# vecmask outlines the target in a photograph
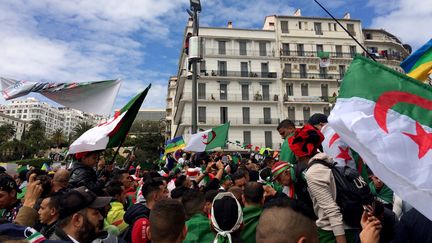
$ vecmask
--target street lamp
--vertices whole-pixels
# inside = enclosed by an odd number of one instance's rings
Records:
[[[199,58],[195,58],[191,59],[191,51],[189,53],[189,58],[192,63],[192,119],[192,134],[197,133],[197,63],[199,60]],[[199,23],[198,18],[198,14],[201,10],[200,0],[190,0],[190,10],[187,10],[188,14],[192,17],[193,21],[193,33],[191,38],[198,38]],[[192,50],[198,50],[198,46],[199,41],[195,41],[193,42],[195,46],[192,46],[192,41],[190,41],[190,45],[189,49]]]

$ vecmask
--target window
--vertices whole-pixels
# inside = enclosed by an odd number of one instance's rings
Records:
[[[241,77],[248,77],[249,72],[248,71],[248,62],[241,62]]]
[[[269,75],[268,76],[269,68],[267,61],[266,63],[261,63],[261,72],[262,76],[260,77],[268,77]]]
[[[290,47],[289,43],[283,43],[282,46],[282,55],[289,56],[290,54]]]
[[[301,64],[299,65],[300,69],[300,78],[307,78],[306,65],[307,64]]]
[[[286,90],[287,96],[292,96],[294,95],[293,88],[293,83],[287,83],[286,86]]]
[[[272,131],[265,131],[265,146],[268,148],[272,148]]]
[[[366,39],[368,40],[372,39],[372,34],[370,33],[366,33]]]
[[[284,77],[289,78],[291,78],[292,74],[292,70],[291,65],[290,63],[285,63],[283,73],[284,73]]]
[[[290,106],[289,108],[288,106],[288,119],[294,122],[295,120],[295,107]]]
[[[323,35],[321,23],[317,22],[314,23],[315,34],[318,35]]]
[[[289,21],[281,21],[281,32],[284,33],[289,33],[288,22]]]
[[[263,84],[262,87],[263,100],[267,100],[266,101],[270,100],[269,85],[267,84]]]
[[[241,85],[242,95],[242,100],[249,100],[249,86],[250,85],[244,84]]]
[[[317,55],[321,52],[323,52],[323,45],[322,44],[318,44],[316,45]]]
[[[304,96],[309,96],[308,91],[308,84],[306,83],[302,83],[301,86],[301,95]]]
[[[25,108],[24,113],[27,113],[29,111],[26,109]]]
[[[354,37],[356,34],[354,30],[354,24],[347,24],[347,28],[348,32],[352,34]]]
[[[303,107],[303,114],[304,122],[307,122],[309,120],[310,116],[310,107]]]
[[[200,73],[206,73],[206,64],[205,60],[201,60],[199,63],[200,69]]]
[[[239,41],[239,47],[240,55],[245,56],[247,55],[247,42],[245,41]]]
[[[220,107],[220,123],[223,124],[228,122],[228,107]]]
[[[218,72],[219,76],[227,76],[227,62],[225,61],[218,61]]]
[[[267,42],[260,42],[259,45],[259,55],[262,56],[267,56],[266,43]]]
[[[351,57],[354,57],[357,52],[356,50],[356,46],[350,46],[350,51]]]
[[[342,55],[342,46],[340,45],[336,45],[336,57],[342,57],[343,53]]]
[[[246,146],[247,145],[251,144],[251,132],[249,131],[243,131],[243,142]]]
[[[243,107],[242,110],[243,120],[243,124],[250,124],[250,108],[248,107]]]
[[[271,108],[267,107],[263,108],[263,114],[264,120],[264,124],[271,124]]]
[[[327,68],[325,67],[320,67],[319,70],[319,74],[320,78],[324,79],[327,78]]]
[[[321,91],[322,97],[328,97],[329,95],[328,88],[328,84],[321,84]]]
[[[206,123],[206,107],[198,107],[198,122],[201,123]]]
[[[198,83],[198,99],[206,99],[206,84],[204,83]]]
[[[300,20],[298,24],[299,29],[302,29],[302,22]]]
[[[221,83],[220,86],[220,100],[227,100],[227,84],[225,83]]]
[[[223,55],[227,54],[226,53],[226,41],[218,41],[218,54]]]
[[[336,23],[328,23],[329,31],[337,31],[337,27],[335,26],[337,26]]]
[[[323,109],[323,113],[328,117],[330,114],[331,108],[328,106],[324,106]]]
[[[345,72],[346,68],[345,65],[339,65],[339,71],[340,79],[343,79]]]
[[[304,44],[297,44],[297,55],[300,56],[304,56]]]

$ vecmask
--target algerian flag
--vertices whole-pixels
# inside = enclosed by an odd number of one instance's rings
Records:
[[[350,147],[356,151],[377,176],[399,196],[410,204],[427,217],[432,220],[432,208],[430,203],[432,199],[432,145],[432,88],[398,72],[363,57],[358,56],[353,61],[344,78],[336,104],[328,120],[330,125]]]
[[[69,146],[69,153],[74,154],[80,152],[100,150],[120,146],[127,134],[151,86],[151,83],[145,90],[134,97],[119,111],[114,116],[114,117],[103,123],[87,131]]]
[[[228,132],[230,124],[228,123],[222,125],[202,132],[197,133],[192,135],[187,145],[184,149],[186,151],[203,152],[217,147],[221,147],[225,146],[226,142],[227,142]]]
[[[335,162],[337,162],[337,166],[348,166],[353,169],[357,170],[355,162],[349,146],[340,138],[339,134],[336,133],[333,128],[332,128],[327,123],[321,130],[325,138],[323,142],[322,141],[323,152],[332,157]]]

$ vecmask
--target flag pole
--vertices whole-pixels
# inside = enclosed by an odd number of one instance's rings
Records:
[[[339,26],[355,41],[372,60],[376,62],[376,60],[367,50],[350,32],[330,13],[327,9],[318,2],[318,0],[314,0],[329,16],[335,21],[336,21]]]

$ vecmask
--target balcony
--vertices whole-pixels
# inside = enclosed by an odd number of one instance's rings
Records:
[[[343,77],[343,75],[337,74],[319,73],[301,73],[283,72],[283,78],[306,79],[342,79]]]
[[[275,57],[275,55],[274,51],[270,51],[266,50],[267,51],[259,50],[253,50],[229,49],[225,49],[225,52],[221,51],[217,48],[206,48],[205,51],[205,55],[226,56],[236,56],[257,57]]]
[[[272,126],[276,126],[279,124],[280,120],[277,118],[248,118],[235,117],[233,118],[229,118],[228,121],[229,121],[231,126],[265,126],[269,125]],[[204,126],[216,126],[222,124],[222,123],[219,117],[206,117],[205,120],[206,121],[198,119],[198,125]],[[181,118],[181,124],[183,125],[187,125],[191,124],[191,118],[189,117],[185,117]]]
[[[254,78],[273,78],[271,79],[277,78],[277,73],[275,72],[255,72],[235,71],[217,70],[212,70],[210,74],[206,73],[204,76],[222,77],[235,77]]]
[[[281,50],[281,56],[301,57],[318,57],[318,52],[316,51],[306,51],[298,50],[294,51],[286,50]],[[342,52],[326,52],[329,53],[329,58],[352,58],[358,53]]]
[[[326,104],[334,97],[324,96],[296,96],[298,97],[293,96],[289,96],[285,95],[284,98],[284,102],[289,103],[293,103],[306,104],[304,103],[313,104]]]
[[[230,93],[228,92],[225,97],[221,98],[221,97],[218,92],[214,94],[210,93],[202,94],[198,94],[197,97],[198,101],[208,101],[212,102],[213,101],[215,102],[219,101],[226,102],[249,102],[253,101],[260,102],[276,102],[279,100],[279,96],[275,94],[276,95],[261,95],[260,93],[252,95],[250,92],[250,94],[246,94]],[[190,92],[183,92],[182,99],[189,100],[193,99],[192,98],[192,93]]]

